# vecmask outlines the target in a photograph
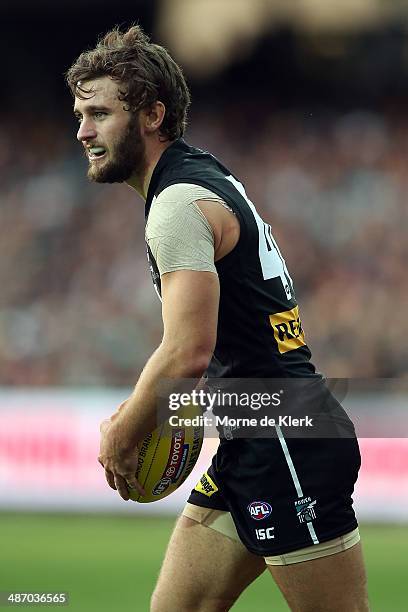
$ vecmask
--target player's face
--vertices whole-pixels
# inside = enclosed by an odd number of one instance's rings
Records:
[[[138,115],[124,109],[125,103],[118,99],[118,83],[106,77],[85,82],[87,100],[75,98],[74,112],[80,122],[77,138],[84,146],[86,155],[89,161],[88,178],[93,181],[103,183],[110,183],[127,181],[132,175],[138,176],[142,175],[145,167],[145,146],[141,133]]]

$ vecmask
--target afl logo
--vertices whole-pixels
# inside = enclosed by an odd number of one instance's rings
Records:
[[[272,507],[269,503],[261,501],[255,501],[250,503],[247,508],[252,519],[257,520],[257,521],[265,519],[271,515],[272,511]]]
[[[170,486],[171,482],[172,482],[170,478],[162,478],[156,485],[153,490],[151,494],[155,496],[160,495]]]

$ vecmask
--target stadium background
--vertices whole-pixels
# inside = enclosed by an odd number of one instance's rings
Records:
[[[0,100],[0,419],[0,590],[70,591],[72,610],[145,610],[176,510],[188,492],[188,485],[165,502],[142,508],[120,502],[105,486],[97,464],[97,423],[123,399],[161,336],[160,307],[151,285],[143,246],[143,203],[123,186],[91,186],[85,179],[86,162],[75,139],[76,125],[62,75],[82,49],[93,46],[97,36],[114,25],[139,21],[152,36],[170,49],[185,69],[193,97],[187,140],[218,155],[245,183],[248,194],[271,225],[296,283],[305,330],[317,365],[330,377],[365,381],[365,393],[348,393],[369,405],[380,424],[374,432],[362,429],[363,470],[356,501],[361,511],[373,611],[398,612],[406,609],[408,448],[404,433],[408,363],[406,302],[407,294],[407,193],[408,3],[403,0],[343,0],[342,4],[320,0],[201,0],[123,1],[108,6],[94,0],[37,1],[3,0],[0,6],[1,95]],[[233,609],[243,612],[287,609],[267,576],[262,577]],[[396,395],[384,390],[384,379],[397,379],[401,429],[391,426],[388,439],[380,434]],[[189,483],[199,476],[198,467]]]

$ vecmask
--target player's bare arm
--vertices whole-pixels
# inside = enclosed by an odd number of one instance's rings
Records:
[[[164,330],[162,342],[147,363],[130,398],[122,404],[118,412],[101,426],[101,446],[99,460],[104,467],[109,486],[118,491],[122,499],[129,500],[128,485],[144,493],[136,479],[137,459],[137,444],[156,427],[156,389],[162,379],[200,378],[207,367],[212,355],[216,340],[219,293],[218,277],[214,273],[182,270],[162,275],[163,320]]]

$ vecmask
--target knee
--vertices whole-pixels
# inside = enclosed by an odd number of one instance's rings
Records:
[[[175,607],[177,602],[175,600],[174,593],[170,592],[165,592],[160,588],[157,585],[152,594],[150,602],[150,612],[171,612],[173,607]]]
[[[160,610],[160,599],[155,589],[151,597],[150,604],[149,612],[159,612]],[[163,606],[161,609],[164,610]]]
[[[360,599],[352,601],[331,604],[327,602],[325,603],[303,603],[291,608],[297,612],[328,612],[328,610],[335,612],[370,612],[368,597],[365,597]]]
[[[234,604],[235,600],[219,599],[209,599],[204,596],[190,598],[192,597],[176,597],[171,593],[164,593],[156,588],[151,597],[150,612],[228,612]]]
[[[164,598],[160,592],[157,588],[153,591],[150,602],[150,607],[149,612],[170,612],[169,603],[170,597]]]
[[[185,596],[171,591],[161,589],[156,587],[151,597],[150,608],[150,612],[199,612],[200,608],[197,601],[197,606],[195,601],[187,600]]]

